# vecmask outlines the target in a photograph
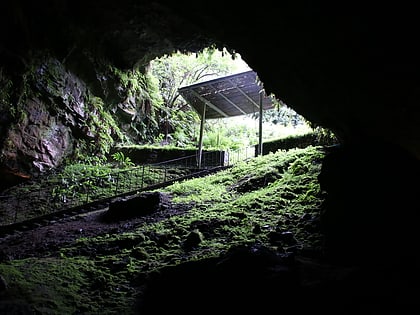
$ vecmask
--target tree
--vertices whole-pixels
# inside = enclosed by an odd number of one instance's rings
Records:
[[[279,104],[276,108],[269,110],[264,111],[263,116],[263,122],[268,122],[275,125],[289,126],[295,127],[299,125],[308,123],[304,117],[300,115],[291,108],[283,104]]]
[[[149,68],[149,73],[159,80],[159,86],[164,104],[159,109],[157,114],[160,133],[164,143],[172,143],[178,146],[182,146],[194,143],[195,139],[195,133],[199,120],[199,116],[195,111],[181,96],[178,92],[179,87],[185,86],[241,71],[247,67],[246,63],[237,55],[233,55],[224,50],[221,51],[214,48],[207,48],[200,52],[193,54],[185,54],[178,52],[171,55],[166,55],[151,62]]]

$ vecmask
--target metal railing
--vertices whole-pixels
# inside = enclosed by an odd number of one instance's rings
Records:
[[[255,156],[255,146],[232,151],[205,152],[202,156],[201,168],[198,168],[198,155],[193,155],[152,164],[146,164],[126,169],[114,170],[104,175],[90,177],[81,179],[63,178],[47,185],[25,191],[18,189],[8,195],[0,196],[0,226],[16,223],[30,218],[44,215],[111,197],[147,189],[147,188],[172,182],[211,169],[231,166],[240,161],[246,160]]]

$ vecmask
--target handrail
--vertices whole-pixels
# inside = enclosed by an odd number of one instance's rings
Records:
[[[207,152],[203,155],[201,169],[198,168],[197,155],[192,155],[151,164],[145,164],[126,169],[117,170],[104,175],[89,177],[75,181],[71,178],[67,178],[59,184],[54,186],[41,187],[37,190],[27,192],[0,196],[0,226],[19,222],[28,219],[28,210],[35,211],[40,216],[49,213],[85,204],[97,200],[119,195],[127,192],[139,190],[188,177],[196,173],[224,166],[230,166],[238,162],[255,156],[255,150],[253,146],[232,151],[219,151],[219,155],[212,152]]]

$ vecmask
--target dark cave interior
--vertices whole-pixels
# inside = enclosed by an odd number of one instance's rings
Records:
[[[181,1],[90,0],[28,1],[21,0],[1,2],[0,49],[1,66],[19,85],[22,69],[36,53],[47,51],[55,56],[93,88],[96,84],[88,56],[103,58],[122,68],[143,67],[153,58],[177,50],[194,52],[213,44],[239,52],[244,60],[257,72],[267,91],[273,93],[311,122],[331,129],[340,139],[340,147],[332,148],[324,163],[319,182],[328,193],[323,220],[327,243],[327,250],[332,260],[341,263],[366,264],[366,269],[384,266],[384,270],[402,270],[397,285],[405,286],[404,293],[415,296],[420,279],[418,245],[420,153],[420,109],[418,102],[420,93],[419,48],[416,42],[419,21],[410,8],[395,3],[372,6],[356,1],[347,6],[331,1],[320,4],[314,1],[289,1],[228,4],[224,1],[199,2]],[[228,272],[230,266],[220,265],[220,273]],[[0,126],[0,136],[6,132]],[[289,297],[291,291],[283,293]]]

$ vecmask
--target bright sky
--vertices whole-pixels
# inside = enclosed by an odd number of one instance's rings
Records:
[[[241,57],[239,54],[237,54],[235,60],[234,60],[236,68],[232,73],[233,74],[248,71],[252,70],[248,65]]]

